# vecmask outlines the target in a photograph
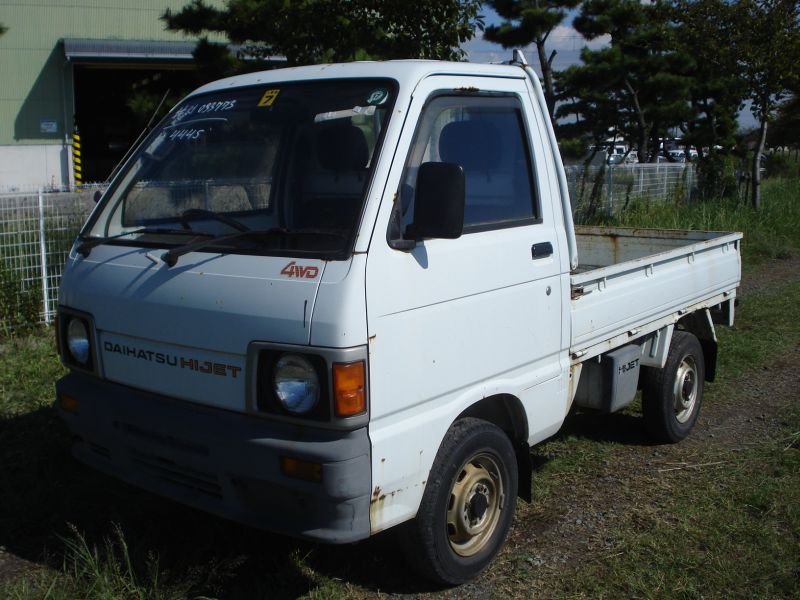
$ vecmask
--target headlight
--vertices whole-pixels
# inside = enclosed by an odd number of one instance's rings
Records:
[[[303,414],[308,412],[316,406],[320,395],[320,384],[316,370],[310,362],[302,356],[291,354],[285,354],[275,364],[273,371],[273,387],[275,395],[284,409],[293,414]]]
[[[83,366],[89,366],[90,354],[90,344],[88,330],[85,322],[79,318],[71,318],[67,327],[67,347],[72,358],[78,363]]]

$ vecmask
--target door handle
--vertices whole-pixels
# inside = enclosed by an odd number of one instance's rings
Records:
[[[544,242],[540,243],[532,244],[531,250],[532,258],[534,260],[547,257],[553,255],[553,245],[549,242]]]

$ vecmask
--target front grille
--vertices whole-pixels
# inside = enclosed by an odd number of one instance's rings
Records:
[[[208,456],[209,452],[208,447],[192,442],[186,441],[171,435],[167,435],[148,430],[126,422],[118,421],[114,423],[115,428],[130,436],[167,447],[181,450],[201,456]]]
[[[222,489],[217,478],[214,474],[201,471],[194,468],[179,464],[172,460],[162,456],[145,453],[135,449],[130,449],[131,459],[153,477],[159,480],[218,499],[222,499]]]
[[[96,454],[106,459],[110,459],[110,451],[107,447],[94,443],[87,441],[87,445],[90,450]]]

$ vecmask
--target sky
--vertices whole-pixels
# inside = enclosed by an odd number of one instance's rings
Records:
[[[548,55],[555,49],[557,53],[554,62],[554,70],[562,70],[571,65],[579,62],[581,48],[585,46],[595,49],[607,45],[609,39],[606,35],[588,43],[571,25],[575,12],[569,13],[564,22],[553,31],[548,39],[547,48]],[[478,31],[473,39],[461,46],[466,51],[471,62],[489,63],[505,61],[511,59],[512,51],[503,49],[500,45],[488,41],[483,38],[483,32]],[[530,65],[541,77],[541,71],[534,44],[522,49]],[[486,26],[500,24],[502,19],[498,16],[496,12],[484,5],[483,10]]]
[[[548,39],[547,48],[548,55],[555,49],[557,53],[553,65],[555,70],[562,70],[573,64],[580,63],[580,51],[585,45],[594,50],[608,44],[609,36],[604,36],[588,42],[570,25],[577,11],[572,11],[566,18],[563,23],[555,29]],[[462,48],[466,51],[470,62],[489,63],[506,61],[511,59],[512,51],[503,49],[500,45],[488,41],[483,38],[483,33],[479,31],[473,39],[463,44]],[[535,45],[523,48],[523,52],[531,67],[541,76],[541,71]],[[749,129],[756,127],[757,123],[750,110],[749,103],[739,116],[740,128]],[[499,25],[502,20],[496,12],[484,5],[483,10],[486,26],[493,25]]]

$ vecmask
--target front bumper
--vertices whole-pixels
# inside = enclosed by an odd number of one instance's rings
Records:
[[[119,479],[193,507],[266,530],[329,543],[348,543],[369,537],[370,465],[370,446],[366,427],[348,432],[322,430],[301,425],[278,423],[252,416],[182,402],[72,372],[57,382],[57,395],[66,394],[79,400],[78,414],[58,410],[74,436],[73,454],[81,461]],[[281,456],[322,463],[322,482],[313,482],[287,477],[280,470]]]

